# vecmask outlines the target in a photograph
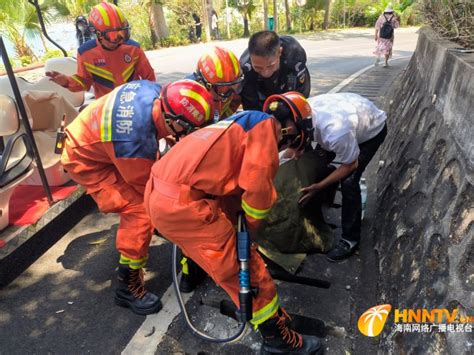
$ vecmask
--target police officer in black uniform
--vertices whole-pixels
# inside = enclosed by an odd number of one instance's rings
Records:
[[[296,39],[290,36],[278,36],[274,31],[261,31],[254,34],[250,37],[248,48],[242,55],[240,59],[240,63],[244,74],[244,82],[240,93],[244,110],[261,110],[264,102],[267,97],[274,94],[279,94],[291,91],[298,91],[308,98],[311,88],[309,71],[306,66],[306,52]]]

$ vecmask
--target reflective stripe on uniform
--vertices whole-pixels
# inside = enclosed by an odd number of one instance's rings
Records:
[[[109,94],[105,103],[102,110],[100,130],[101,142],[107,142],[112,141],[112,114],[116,96],[118,90],[116,90]]]
[[[187,261],[188,259],[186,257],[182,257],[181,261],[182,269],[182,273],[188,275],[189,275],[189,269]]]
[[[92,74],[96,75],[100,77],[110,81],[115,82],[113,75],[111,72],[101,68],[93,65],[89,63],[84,63],[86,70]]]
[[[143,268],[146,264],[148,257],[146,257],[139,259],[132,259],[128,258],[121,254],[120,257],[119,263],[123,265],[127,265],[132,269],[136,270],[137,269]]]
[[[122,77],[125,83],[126,82],[127,82],[129,78],[130,78],[134,71],[135,67],[135,62],[134,62],[128,66],[122,73]],[[134,58],[135,60],[137,59],[135,58]]]
[[[245,213],[251,217],[258,220],[263,219],[267,216],[271,209],[272,208],[266,209],[262,209],[264,210],[254,208],[250,206],[250,205],[243,200],[242,201],[241,205]]]
[[[87,90],[86,86],[80,77],[75,74],[73,76],[72,74],[72,79],[81,85],[84,89],[85,90]]]
[[[254,329],[257,329],[259,324],[263,323],[264,322],[273,316],[277,311],[280,305],[279,302],[279,298],[277,293],[274,298],[273,298],[271,302],[262,308],[254,312],[253,313],[253,317],[250,321],[250,322],[254,327]]]

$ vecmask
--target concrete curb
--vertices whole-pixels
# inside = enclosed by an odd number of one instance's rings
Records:
[[[361,75],[367,71],[371,69],[377,67],[373,64],[370,65],[358,71],[351,75],[347,78],[342,81],[332,89],[328,92],[330,94],[339,92],[342,89],[356,79]],[[399,57],[391,59],[390,61],[392,61],[409,58],[412,56],[401,56],[403,57]]]

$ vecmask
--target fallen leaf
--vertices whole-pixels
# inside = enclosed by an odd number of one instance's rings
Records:
[[[106,238],[100,238],[102,239],[98,239],[94,241],[87,243],[90,245],[98,245],[103,243],[108,239]]]
[[[153,326],[150,332],[144,335],[144,337],[148,337],[154,334],[155,330],[155,327]]]

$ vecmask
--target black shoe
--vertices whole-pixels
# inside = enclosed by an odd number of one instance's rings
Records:
[[[343,239],[340,239],[338,243],[334,248],[329,251],[327,255],[327,259],[330,261],[338,261],[343,260],[349,257],[355,253],[359,246],[359,243],[358,243],[352,247],[351,246],[348,242]]]
[[[120,265],[118,273],[119,286],[117,287],[115,295],[115,303],[120,306],[130,308],[135,313],[141,315],[146,315],[156,313],[160,311],[162,307],[162,304],[159,298],[154,294],[146,290],[144,286],[143,271],[142,269],[133,270],[128,267],[128,265]]]
[[[276,314],[272,317],[258,326],[259,331],[263,338],[263,341],[261,349],[261,354],[304,354],[319,355],[323,353],[323,347],[319,338],[314,336],[302,335],[291,329],[289,326],[291,319],[284,309],[280,307]]]
[[[179,286],[179,290],[183,293],[189,293],[195,290],[198,285],[202,283],[207,275],[205,271],[196,263],[192,259],[186,258],[186,260],[183,259],[181,262],[183,266],[183,270],[180,281]],[[187,264],[187,273],[183,272],[186,268]]]

